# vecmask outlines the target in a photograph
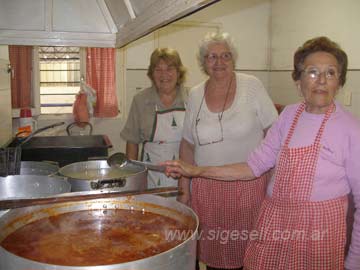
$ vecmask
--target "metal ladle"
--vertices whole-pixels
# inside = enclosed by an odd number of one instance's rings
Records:
[[[123,167],[130,163],[141,166],[145,167],[146,169],[160,172],[164,172],[166,167],[167,166],[157,165],[149,162],[145,162],[134,160],[128,159],[124,153],[118,152],[114,154],[107,158],[107,162],[109,166],[114,167],[122,168]]]

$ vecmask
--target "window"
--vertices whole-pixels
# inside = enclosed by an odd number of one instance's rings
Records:
[[[18,70],[20,74],[15,76],[14,80],[18,84],[12,83],[12,98],[16,99],[17,103],[13,107],[13,117],[19,117],[19,107],[32,107],[33,115],[68,114],[72,114],[73,106],[76,96],[79,92],[82,84],[80,79],[84,78],[83,74],[87,73],[86,83],[96,90],[96,108],[94,108],[94,116],[99,117],[115,117],[118,113],[118,106],[116,94],[115,73],[116,67],[115,58],[116,52],[114,48],[94,48],[62,47],[58,46],[48,47],[43,46],[39,47],[30,47],[30,51],[25,48],[17,48],[20,46],[14,45],[9,47],[12,52],[15,74]],[[16,65],[23,67],[23,69],[16,68]],[[25,58],[30,58],[27,64]],[[27,72],[20,72],[23,70]]]
[[[81,70],[80,53],[80,47],[46,47],[42,46],[38,48],[39,77],[40,97],[40,114],[47,114],[72,113],[72,106],[75,100],[76,95],[80,89]]]

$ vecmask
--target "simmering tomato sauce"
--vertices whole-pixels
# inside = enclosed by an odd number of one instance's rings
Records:
[[[25,225],[9,235],[1,242],[1,246],[7,250],[19,256],[43,263],[70,266],[89,266],[115,264],[132,261],[148,257],[171,249],[191,236],[191,226],[171,218],[154,213],[134,210],[116,209],[92,210],[77,211],[44,218]]]

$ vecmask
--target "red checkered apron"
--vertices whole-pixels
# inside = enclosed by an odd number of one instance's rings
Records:
[[[204,178],[196,178],[192,179],[192,207],[199,217],[200,223],[199,231],[200,237],[198,244],[198,259],[207,265],[217,268],[242,268],[247,238],[240,234],[251,230],[256,219],[259,210],[265,195],[267,182],[269,175],[265,174],[254,181],[217,181]]]
[[[297,148],[288,148],[289,144],[300,116],[306,107],[303,102],[299,107],[281,152],[275,175],[273,194],[271,198],[265,198],[254,229],[258,232],[257,239],[251,239],[247,248],[244,261],[245,269],[252,270],[295,270],[344,269],[344,249],[346,237],[346,218],[347,196],[326,201],[310,202],[310,198],[315,171],[320,149],[320,140],[327,122],[335,105],[332,105],[326,113],[313,145]]]

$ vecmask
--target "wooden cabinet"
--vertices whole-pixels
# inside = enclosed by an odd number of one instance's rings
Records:
[[[7,46],[0,46],[0,146],[2,146],[10,141],[12,134],[12,122],[11,101],[10,78],[10,73],[8,73],[9,62],[7,54]],[[6,54],[4,56],[3,54],[6,50]]]
[[[156,47],[157,42],[156,42],[154,33],[152,33],[148,35],[134,42],[133,42],[125,47],[125,61],[126,69],[148,69],[151,54]]]

